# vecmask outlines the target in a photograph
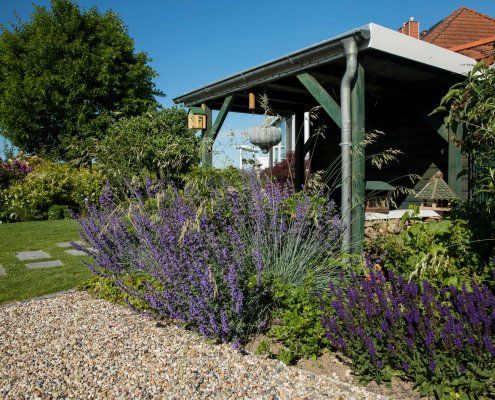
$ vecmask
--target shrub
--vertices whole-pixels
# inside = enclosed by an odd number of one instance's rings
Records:
[[[70,213],[67,207],[68,206],[58,205],[52,205],[48,210],[47,214],[47,218],[48,220],[52,220],[69,219],[70,217]]]
[[[85,168],[78,169],[65,164],[61,164],[45,161],[33,167],[32,171],[23,179],[12,184],[9,189],[0,192],[0,196],[4,206],[4,211],[15,220],[39,220],[48,218],[50,207],[55,206],[64,207],[73,211],[78,212],[84,209],[84,202],[86,198],[95,201],[99,195],[104,182],[104,176],[96,171]],[[54,208],[50,214],[54,217]]]
[[[264,185],[254,176],[245,179],[246,188],[241,191],[224,184],[220,187],[205,185],[209,194],[203,195],[196,185],[188,185],[181,191],[173,186],[148,185],[145,193],[135,192],[128,211],[116,208],[110,190],[101,198],[100,207],[88,206],[89,217],[79,220],[84,232],[84,237],[98,252],[91,252],[95,261],[89,266],[95,274],[112,279],[119,288],[130,296],[143,302],[163,316],[177,319],[206,336],[216,337],[222,340],[243,339],[250,333],[266,325],[270,304],[271,292],[269,286],[273,276],[286,284],[301,285],[310,273],[318,282],[327,284],[333,272],[329,266],[322,267],[311,262],[313,257],[319,262],[331,256],[341,227],[335,214],[325,212],[333,210],[333,203],[319,205],[320,214],[308,218],[306,212],[309,208],[310,200],[301,195],[294,209],[296,213],[287,215],[287,199],[293,195],[289,187],[282,190],[270,183]],[[145,290],[140,292],[127,285],[123,277],[137,272],[142,276],[155,279],[155,284],[149,279],[143,283]]]
[[[474,277],[478,283],[487,277],[488,271],[484,266],[480,258],[471,248],[472,234],[466,222],[462,220],[443,220],[426,223],[416,223],[398,235],[392,235],[366,242],[368,252],[383,258],[382,265],[385,270],[405,275],[409,278],[427,279],[435,286],[448,285],[452,284],[460,287],[466,280]]]
[[[13,182],[20,180],[26,176],[31,170],[31,166],[26,162],[16,159],[4,161],[3,162],[0,157],[0,190],[8,188]]]
[[[222,169],[212,168],[207,168],[195,166],[184,176],[183,181],[185,185],[194,186],[195,190],[203,197],[207,197],[212,190],[227,187],[231,189],[242,190],[249,184],[248,176],[244,174],[238,169],[231,166]]]
[[[302,287],[295,287],[284,285],[280,283],[275,283],[273,292],[274,310],[273,314],[274,322],[267,335],[279,340],[286,348],[285,359],[289,354],[292,355],[289,364],[302,357],[308,357],[315,358],[323,353],[322,352],[330,347],[330,343],[327,338],[324,329],[321,324],[322,312],[319,306],[318,297],[314,295],[313,290],[314,284],[309,281]]]
[[[100,167],[104,169],[114,188],[122,187],[125,179],[136,179],[143,182],[146,177],[176,179],[185,173],[198,162],[199,142],[193,130],[187,128],[187,113],[183,108],[173,107],[154,111],[149,111],[137,116],[121,119],[111,126],[102,140],[97,143],[93,151],[93,156]]]
[[[295,178],[295,152],[288,152],[285,159],[277,163],[270,169],[268,168],[263,171],[265,175],[272,178],[276,181],[283,184],[292,183]],[[305,177],[304,182],[309,177],[310,171],[310,160],[305,158],[304,165],[304,173]]]
[[[438,290],[425,280],[420,286],[415,280],[408,282],[400,276],[391,275],[387,281],[382,273],[371,272],[367,278],[354,278],[348,287],[339,288],[331,287],[330,292],[331,300],[324,308],[323,325],[332,344],[352,359],[354,370],[365,380],[389,381],[394,374],[402,374],[414,380],[422,395],[433,393],[439,398],[477,398],[495,396],[495,295],[485,286],[480,286],[473,281],[459,289],[453,286],[445,286]]]

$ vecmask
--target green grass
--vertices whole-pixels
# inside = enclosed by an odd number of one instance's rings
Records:
[[[63,252],[69,248],[59,248],[54,243],[68,241],[79,240],[79,225],[73,220],[60,220],[56,221],[41,221],[6,224],[0,224],[0,263],[7,272],[7,276],[0,276],[0,303],[9,302],[28,299],[73,288],[88,279],[91,274],[88,269],[83,263],[84,259],[89,260],[88,256],[73,256]],[[59,267],[30,270],[26,267],[25,263],[47,260],[19,261],[14,254],[21,251],[41,250],[48,252],[53,257],[49,260],[61,260],[64,265]]]

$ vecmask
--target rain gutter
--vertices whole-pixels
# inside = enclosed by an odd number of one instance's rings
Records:
[[[340,40],[353,37],[361,45],[365,47],[370,36],[368,25],[352,30],[330,39],[292,53],[217,81],[173,99],[176,104],[183,103],[187,107],[196,105],[253,87],[268,82],[299,73],[309,68],[328,63],[336,59],[343,58],[344,54]]]

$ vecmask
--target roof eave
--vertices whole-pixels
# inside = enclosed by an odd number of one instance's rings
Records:
[[[333,38],[289,54],[258,66],[256,66],[177,97],[172,100],[177,104],[182,103],[186,106],[195,105],[206,102],[211,99],[229,95],[247,88],[275,80],[286,76],[293,75],[300,71],[344,57],[344,51],[340,41],[349,37],[355,37],[359,44],[360,49],[366,48],[369,37],[369,27],[367,25],[360,28],[357,28]]]
[[[477,63],[474,59],[408,36],[373,23],[371,23],[330,39],[300,50],[266,63],[246,70],[172,99],[177,104],[182,103],[186,106],[193,106],[242,91],[258,85],[296,74],[301,71],[345,57],[344,50],[341,41],[346,38],[353,37],[357,39],[360,51],[372,49],[441,69],[459,75],[466,74]]]
[[[466,56],[421,40],[396,32],[382,26],[370,22],[369,27],[370,33],[369,48],[397,56],[456,74],[461,75],[467,74],[476,64],[476,60]]]

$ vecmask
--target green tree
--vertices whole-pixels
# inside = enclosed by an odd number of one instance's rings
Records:
[[[102,14],[95,8],[84,11],[70,0],[51,0],[51,8],[36,6],[29,22],[18,21],[9,28],[0,26],[0,133],[11,141],[13,145],[28,153],[36,153],[57,160],[83,159],[89,138],[101,139],[114,121],[122,117],[137,115],[150,108],[156,107],[157,103],[154,96],[164,94],[156,89],[152,79],[158,75],[148,64],[150,60],[146,53],[134,53],[134,44],[120,18],[110,10]]]
[[[179,177],[186,172],[199,161],[199,141],[192,130],[187,129],[187,113],[183,108],[173,107],[156,111],[149,111],[134,117],[121,119],[109,129],[105,138],[94,147],[93,156],[98,166],[103,169],[108,177],[112,179],[115,187],[121,184],[125,179],[152,177],[157,179],[164,178],[170,179]]]

